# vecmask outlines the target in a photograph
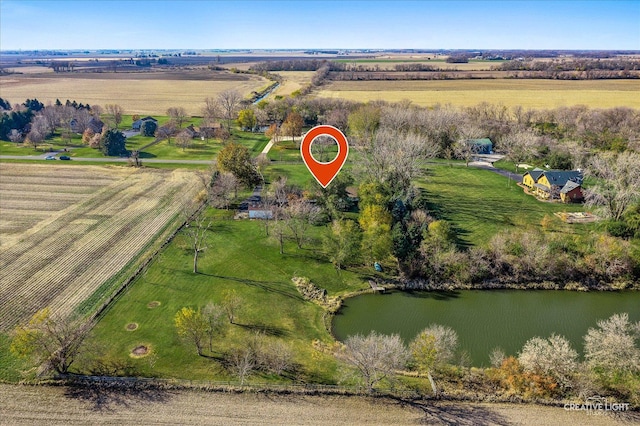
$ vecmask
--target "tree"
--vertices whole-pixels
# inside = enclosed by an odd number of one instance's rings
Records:
[[[184,307],[177,312],[174,318],[174,322],[179,336],[186,341],[195,345],[198,356],[203,356],[203,350],[207,335],[208,326],[208,322],[199,309],[197,311],[189,307]]]
[[[192,134],[187,130],[182,130],[176,137],[176,146],[181,147],[183,151],[187,148],[190,148],[193,144]]]
[[[516,173],[518,173],[519,164],[533,155],[538,144],[540,138],[534,134],[532,130],[519,130],[509,135],[504,139],[502,147],[506,152],[506,158],[514,162],[516,167]]]
[[[172,121],[176,123],[178,128],[181,128],[183,124],[186,120],[188,116],[185,108],[181,107],[171,107],[167,109],[167,114]]]
[[[361,231],[356,222],[349,220],[334,220],[331,225],[331,232],[325,237],[323,247],[330,261],[338,271],[344,266],[355,262],[358,257],[359,257],[362,237]]]
[[[35,313],[27,325],[17,327],[14,332],[10,348],[11,352],[21,357],[32,358],[40,367],[41,373],[46,374],[50,372],[61,374],[66,374],[71,366],[77,358],[81,351],[81,343],[88,331],[90,325],[76,320],[57,318],[52,315],[49,307]]]
[[[411,343],[409,348],[414,361],[418,368],[418,370],[427,374],[434,393],[437,394],[437,389],[431,373],[434,369],[450,362],[453,358],[457,346],[458,340],[457,333],[449,327],[437,324],[433,324],[421,331]]]
[[[232,373],[236,375],[240,381],[240,385],[242,386],[247,377],[253,372],[257,365],[255,352],[251,346],[245,344],[245,345],[233,348],[227,356],[226,359]]]
[[[606,375],[612,376],[618,373],[626,373],[637,374],[640,370],[640,322],[632,323],[627,313],[612,315],[609,319],[597,321],[598,327],[589,329],[584,339],[585,362],[593,369],[600,369]]]
[[[18,131],[17,129],[13,129],[9,132],[8,137],[9,141],[10,141],[14,143],[19,143],[23,141],[23,137],[22,132]]]
[[[212,207],[229,209],[230,201],[236,196],[239,185],[238,179],[232,173],[226,172],[219,173],[215,176],[214,180],[209,189],[209,202]]]
[[[242,304],[242,300],[237,294],[235,290],[228,290],[223,293],[222,305],[226,313],[230,324],[234,324],[235,319],[236,315]]]
[[[202,113],[204,121],[207,125],[211,125],[215,121],[216,117],[220,116],[219,106],[217,100],[209,97],[205,99],[205,104],[202,109]]]
[[[141,130],[142,137],[143,136],[150,137],[155,135],[157,128],[157,123],[151,120],[147,120],[142,123]]]
[[[171,138],[176,132],[176,124],[171,121],[164,125],[157,128],[156,133],[156,137],[160,140],[167,139],[169,145],[171,142]]]
[[[367,205],[363,208],[359,217],[359,222],[363,231],[362,244],[362,252],[367,263],[371,264],[376,261],[382,261],[386,259],[391,255],[392,245],[391,228],[392,218],[390,212],[382,205],[373,204]]]
[[[518,360],[525,370],[538,374],[543,374],[554,378],[556,382],[564,387],[570,386],[571,382],[571,377],[576,374],[578,367],[578,354],[571,346],[568,340],[562,336],[553,334],[547,339],[543,339],[539,337],[535,337],[527,341],[519,355]]]
[[[204,209],[198,206],[194,207],[191,203],[187,203],[183,213],[187,220],[184,231],[188,241],[190,249],[193,250],[193,273],[198,274],[198,260],[201,252],[205,251],[208,247],[207,242],[207,234],[212,225],[211,221],[206,215]]]
[[[301,249],[306,239],[306,235],[308,230],[312,223],[316,220],[319,213],[319,208],[301,197],[298,197],[290,199],[281,218],[283,219],[290,233],[291,237],[296,243],[297,247]]]
[[[217,161],[221,171],[226,171],[231,173],[244,185],[249,187],[261,182],[258,174],[253,165],[249,150],[245,146],[235,143],[227,143],[218,154]]]
[[[202,315],[207,325],[206,332],[209,344],[209,351],[213,352],[213,340],[216,335],[224,334],[225,326],[224,318],[226,314],[224,309],[221,305],[217,305],[211,302],[209,302],[202,311]]]
[[[362,378],[369,392],[373,392],[375,385],[384,379],[393,377],[395,370],[403,368],[408,359],[408,353],[401,339],[398,334],[388,335],[383,335],[373,331],[368,336],[364,336],[359,334],[351,336],[345,340],[344,349],[337,355],[350,366],[356,369],[356,371]]]
[[[237,121],[236,119],[237,125],[243,129],[248,130],[252,132],[254,131],[257,123],[256,115],[253,109],[247,108],[248,109],[243,109],[239,111]]]
[[[587,205],[600,208],[602,215],[616,221],[621,221],[627,208],[640,201],[640,154],[632,152],[626,152],[622,154],[598,154],[593,157],[586,171],[587,175],[595,178],[596,183],[586,191],[585,201]]]
[[[285,120],[282,125],[282,130],[285,135],[291,136],[291,140],[295,142],[295,137],[301,135],[302,129],[304,123],[302,117],[296,111],[291,111],[287,116]]]
[[[120,105],[114,104],[106,104],[105,107],[105,112],[107,115],[106,120],[111,124],[117,129],[119,128],[119,125],[122,121],[123,109]]]
[[[273,140],[274,144],[278,143],[281,132],[280,128],[277,124],[273,123],[269,127],[265,132],[265,136],[272,140]]]
[[[380,123],[380,119],[381,111],[379,107],[369,104],[365,104],[354,111],[348,116],[348,120],[349,135],[354,137],[359,144],[366,144],[371,142],[376,131]]]
[[[216,99],[217,109],[226,123],[227,131],[231,134],[231,123],[236,118],[238,109],[242,100],[242,96],[237,90],[226,90],[219,94]]]
[[[121,156],[127,154],[126,143],[126,139],[124,135],[120,130],[110,129],[103,133],[100,146],[102,151],[104,155],[109,156]]]

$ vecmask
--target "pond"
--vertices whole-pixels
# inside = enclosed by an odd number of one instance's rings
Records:
[[[397,333],[408,343],[424,328],[434,323],[450,326],[457,332],[459,339],[459,349],[468,353],[474,366],[489,366],[489,353],[498,346],[508,355],[517,355],[526,341],[535,336],[547,337],[554,333],[562,335],[569,339],[575,349],[582,354],[583,338],[589,327],[595,327],[598,320],[605,319],[616,313],[627,312],[632,321],[640,321],[640,292],[588,292],[537,290],[533,291],[517,290],[463,290],[450,292],[405,292],[395,291],[385,294],[367,294],[347,299],[333,321],[333,333],[341,341],[354,334],[367,334],[373,330],[385,334]]]

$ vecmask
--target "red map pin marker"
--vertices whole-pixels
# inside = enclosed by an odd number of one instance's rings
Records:
[[[344,134],[338,129],[329,125],[320,125],[313,128],[303,137],[300,148],[303,160],[311,173],[322,187],[326,188],[337,175],[346,161],[349,149],[347,140]],[[313,140],[320,136],[329,136],[337,141],[338,147],[338,154],[334,160],[326,163],[316,161],[311,154],[311,147]]]

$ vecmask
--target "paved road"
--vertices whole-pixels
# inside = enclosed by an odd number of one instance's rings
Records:
[[[170,159],[141,159],[142,164],[148,163],[171,164],[210,164],[213,160],[192,160]],[[128,162],[129,158],[111,158],[99,157],[95,158],[85,157],[72,157],[71,161],[82,162]],[[49,155],[55,155],[55,153],[46,153],[46,155],[32,156],[20,156],[0,155],[0,159],[19,160],[42,160]],[[58,161],[65,161],[63,160],[55,160]]]

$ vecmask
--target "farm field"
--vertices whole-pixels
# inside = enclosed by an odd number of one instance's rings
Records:
[[[323,86],[315,95],[322,97],[340,98],[364,102],[376,100],[385,100],[391,102],[396,102],[407,99],[417,105],[426,106],[437,104],[450,104],[460,106],[471,106],[484,102],[509,106],[522,106],[526,108],[551,108],[563,106],[584,105],[595,108],[606,108],[624,106],[640,109],[640,99],[637,95],[640,90],[640,80],[572,81],[504,79],[482,80],[407,81],[335,81]]]
[[[315,72],[313,71],[279,71],[274,73],[283,77],[284,81],[280,85],[270,96],[287,96],[296,91],[309,84]]]
[[[155,73],[98,73],[74,74],[12,75],[0,77],[2,88],[2,97],[13,102],[22,102],[26,99],[36,98],[45,104],[54,102],[58,98],[63,101],[68,99],[83,103],[103,105],[114,103],[121,105],[127,114],[164,114],[169,107],[180,106],[185,108],[188,114],[200,116],[205,97],[214,97],[224,90],[235,89],[245,96],[268,85],[267,79],[253,75],[204,72],[191,73],[187,72],[177,73],[153,72]]]
[[[313,425],[349,425],[358,424],[377,425],[439,423],[467,425],[481,424],[558,425],[570,426],[587,424],[598,426],[629,424],[634,418],[603,416],[594,416],[582,411],[567,411],[562,408],[520,404],[487,404],[459,402],[416,402],[412,404],[386,398],[292,395],[216,393],[186,390],[156,390],[126,391],[64,387],[44,387],[0,385],[0,417],[12,425],[42,423],[66,425],[81,424],[171,424],[194,425],[210,424]]]
[[[194,193],[198,181],[191,172],[183,170],[137,170],[120,167],[103,167],[0,163],[0,228],[2,232],[0,243],[0,331],[6,331],[28,318],[39,309],[49,305],[54,313],[66,315],[78,310],[90,310],[111,290],[113,281],[140,254],[151,246],[173,221],[180,209],[182,197]]]

